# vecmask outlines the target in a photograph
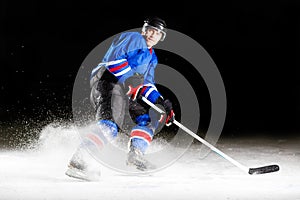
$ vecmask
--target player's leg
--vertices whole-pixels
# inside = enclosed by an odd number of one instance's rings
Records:
[[[116,112],[117,107],[111,102],[121,102],[121,97],[116,90],[114,81],[109,74],[105,74],[97,83],[93,85],[91,92],[91,102],[95,109],[96,113],[96,119],[95,123],[84,129],[82,134],[81,132],[82,139],[81,143],[72,157],[69,163],[67,172],[65,173],[68,175],[77,178],[83,178],[80,176],[84,176],[84,173],[90,173],[89,163],[91,162],[91,157],[90,153],[94,154],[101,150],[105,145],[108,142],[114,139],[118,134],[118,126],[113,119],[113,113],[121,113],[122,108],[119,107],[120,111]],[[121,117],[118,117],[118,120],[121,120]]]
[[[129,151],[127,157],[127,164],[129,165],[133,165],[137,167],[137,169],[143,170],[152,169],[155,167],[145,159],[144,156],[148,148],[152,141],[154,135],[154,131],[151,125],[151,121],[150,117],[148,113],[148,109],[144,106],[135,101],[130,101],[129,104],[130,113],[132,118],[135,122],[136,124],[132,129],[130,133],[130,138],[128,146],[129,146]]]

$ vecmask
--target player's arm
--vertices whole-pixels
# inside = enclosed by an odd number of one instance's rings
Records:
[[[133,61],[137,60],[142,51],[147,50],[147,47],[142,36],[137,33],[124,33],[115,39],[104,57],[103,61],[106,62],[106,66],[107,70],[113,74],[118,80],[118,82],[124,84],[125,80],[134,75],[134,71],[131,65]]]
[[[166,116],[164,116],[165,122],[167,126],[171,125],[174,119],[175,115],[174,113],[172,104],[170,100],[169,99],[165,99],[158,90],[155,84],[154,76],[156,64],[155,63],[151,63],[150,69],[146,77],[145,76],[145,81],[146,83],[141,90],[140,95],[146,98],[151,102],[155,104],[157,104],[162,105],[166,112]]]

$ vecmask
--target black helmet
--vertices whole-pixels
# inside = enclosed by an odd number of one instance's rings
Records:
[[[163,41],[165,39],[166,35],[166,30],[167,32],[166,25],[165,21],[160,18],[156,17],[150,17],[146,19],[145,18],[143,27],[142,31],[145,32],[147,28],[152,27],[150,28],[155,28],[155,29],[160,31],[162,32],[162,36],[161,41]]]

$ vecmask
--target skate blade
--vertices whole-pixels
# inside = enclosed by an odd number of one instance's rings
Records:
[[[137,163],[126,161],[126,165],[129,166],[134,167],[139,170],[142,171],[154,170],[156,167],[153,165],[149,163],[146,164],[142,163]]]
[[[69,177],[78,179],[86,181],[99,181],[100,179],[100,172],[98,173],[85,172],[81,170],[73,168],[69,168],[65,173],[65,175],[69,176]]]

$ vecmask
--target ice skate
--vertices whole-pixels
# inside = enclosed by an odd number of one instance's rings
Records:
[[[94,169],[90,166],[88,165],[91,165],[91,162],[90,162],[92,158],[88,158],[91,156],[83,149],[79,149],[73,156],[68,165],[68,169],[66,170],[65,174],[70,177],[87,181],[98,181],[100,178],[101,174],[100,170],[96,169]]]
[[[128,152],[126,164],[129,166],[135,166],[138,170],[145,171],[157,168],[151,163],[145,159],[143,153],[139,150],[135,148],[132,146],[130,146],[130,151]]]
[[[97,181],[99,180],[101,175],[100,171],[96,172],[89,171],[85,169],[80,168],[79,169],[77,165],[73,165],[73,164],[71,161],[70,164],[69,163],[68,168],[65,174],[70,177],[87,181]]]

